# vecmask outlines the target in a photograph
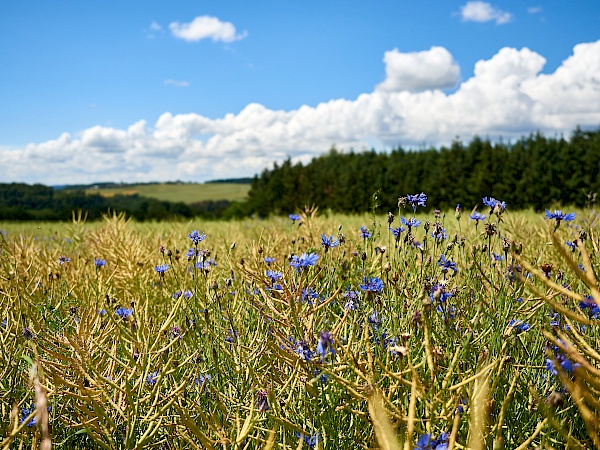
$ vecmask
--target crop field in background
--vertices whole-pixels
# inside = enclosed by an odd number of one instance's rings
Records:
[[[599,448],[600,386],[598,256],[600,242],[598,216],[591,210],[540,213],[512,211],[491,198],[478,211],[420,213],[425,198],[411,195],[393,216],[320,214],[314,207],[285,217],[224,222],[136,223],[114,215],[99,223],[0,223],[0,441],[3,448],[70,448],[346,449],[549,448]]]
[[[159,184],[137,185],[128,185],[122,188],[90,189],[85,192],[92,194],[98,194],[108,197],[116,195],[131,195],[136,194],[146,197],[155,198],[162,201],[181,202],[188,204],[212,200],[216,201],[220,200],[241,201],[245,199],[250,189],[250,184],[222,183],[208,183],[204,184]]]

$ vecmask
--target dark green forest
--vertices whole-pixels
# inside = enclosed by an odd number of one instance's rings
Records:
[[[287,213],[305,205],[315,205],[337,212],[360,213],[371,209],[373,194],[378,192],[378,202],[383,213],[397,209],[398,197],[423,192],[428,196],[427,207],[444,210],[460,204],[469,209],[481,202],[482,197],[491,196],[506,202],[511,209],[533,208],[539,210],[558,204],[584,206],[600,188],[600,131],[583,131],[577,128],[568,139],[561,137],[547,138],[539,132],[512,143],[496,142],[476,137],[467,144],[456,141],[448,148],[409,151],[398,148],[388,153],[368,152],[342,152],[332,149],[325,155],[315,158],[308,165],[293,164],[288,160],[270,170],[265,170],[253,180],[246,208],[260,215]]]
[[[586,206],[600,190],[600,129],[588,132],[577,128],[567,140],[563,137],[547,137],[538,132],[515,142],[494,142],[476,137],[466,145],[456,139],[450,147],[409,150],[398,148],[390,152],[344,152],[334,149],[306,164],[293,164],[289,159],[255,176],[246,202],[212,201],[189,205],[164,201],[133,195],[118,195],[107,197],[76,190],[57,190],[44,185],[0,184],[0,220],[71,220],[74,211],[83,211],[91,221],[110,211],[123,212],[139,221],[197,217],[212,218],[238,218],[252,215],[265,217],[271,214],[286,214],[306,205],[314,205],[337,212],[360,213],[371,210],[375,192],[381,213],[397,209],[398,197],[423,192],[428,196],[427,207],[441,210],[453,208],[459,203],[469,210],[481,202],[482,197],[491,196],[506,202],[510,209],[532,208],[539,210],[557,205]]]
[[[14,183],[10,184],[0,184],[0,220],[71,220],[74,212],[82,211],[89,220],[101,219],[102,215],[112,211],[123,212],[128,216],[140,221],[200,217],[221,217],[224,212],[232,203],[227,201],[209,201],[188,205],[182,202],[175,203],[134,195],[117,195],[110,197],[104,197],[98,194],[87,194],[82,190],[58,190],[40,184],[32,185]]]

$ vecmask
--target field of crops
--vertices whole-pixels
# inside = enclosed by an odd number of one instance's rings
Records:
[[[501,202],[487,198],[478,211],[419,213],[425,197],[408,195],[394,217],[326,215],[312,208],[287,217],[245,221],[138,224],[113,215],[101,223],[39,224],[0,223],[0,385],[2,448],[94,448],[346,449],[549,448],[600,448],[600,363],[598,326],[600,294],[597,283],[599,232],[597,215],[591,210],[540,213],[512,211]]]
[[[131,185],[121,188],[95,189],[90,189],[86,192],[93,194],[99,194],[104,196],[125,195],[130,195],[137,194],[144,197],[155,198],[162,201],[181,202],[188,204],[212,200],[216,200],[243,201],[246,197],[250,188],[250,184],[222,183],[207,183],[205,184],[155,184]]]

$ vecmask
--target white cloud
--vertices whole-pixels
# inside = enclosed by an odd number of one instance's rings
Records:
[[[449,52],[444,47],[433,47],[427,51],[407,53],[402,53],[395,49],[384,54],[384,61],[386,65],[386,80],[378,86],[378,89],[386,91],[408,91],[413,92],[431,89],[441,89],[453,87],[457,84],[460,78],[460,69]]]
[[[164,84],[168,85],[172,85],[178,87],[187,87],[191,84],[187,81],[183,80],[180,80],[168,79],[164,81]]]
[[[569,134],[576,126],[595,127],[600,124],[600,41],[576,45],[573,52],[553,73],[542,74],[546,58],[529,49],[502,48],[492,58],[476,62],[473,77],[463,81],[454,92],[444,92],[440,88],[459,78],[456,64],[447,49],[435,48],[424,52],[403,54],[395,50],[385,54],[386,79],[372,90],[353,99],[335,99],[312,106],[305,105],[295,110],[272,110],[258,103],[249,104],[238,113],[231,113],[219,118],[209,118],[198,113],[180,114],[163,113],[152,126],[142,120],[125,129],[95,126],[75,134],[64,133],[56,139],[19,148],[0,148],[0,179],[55,184],[101,181],[202,180],[254,175],[274,161],[286,158],[305,161],[325,151],[334,143],[340,148],[369,148],[369,143],[378,142],[387,147],[449,144],[457,134],[466,141],[475,135],[513,139],[537,130],[550,134],[561,133]],[[422,71],[435,73],[422,82],[416,80]]]
[[[542,12],[542,7],[536,6],[532,7],[529,7],[527,8],[527,12],[530,14],[536,14]]]
[[[160,31],[162,30],[162,26],[155,21],[152,21],[151,26],[150,24],[150,29],[153,31]]]
[[[215,17],[207,16],[199,16],[189,23],[172,22],[169,27],[173,36],[190,42],[197,41],[204,39],[210,39],[214,42],[222,41],[227,43],[242,39],[246,37],[247,33],[237,34],[235,26],[230,22],[224,22]]]
[[[487,2],[479,1],[470,1],[461,7],[461,16],[463,21],[485,22],[492,21],[496,21],[496,24],[504,24],[510,22],[513,17],[511,13],[503,11]]]

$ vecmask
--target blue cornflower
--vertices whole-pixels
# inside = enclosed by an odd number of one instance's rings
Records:
[[[369,316],[367,317],[368,321],[371,325],[376,332],[381,324],[382,324],[383,319],[382,315],[381,317],[377,311],[378,310],[373,310]]]
[[[282,273],[277,271],[267,270],[265,275],[275,282],[279,280],[283,277],[283,274]]]
[[[193,243],[196,246],[206,238],[204,231],[201,235],[198,230],[195,230],[188,234],[188,237]]]
[[[197,254],[196,249],[190,247],[186,254],[186,256],[188,259],[189,260],[193,258],[198,255]]]
[[[440,259],[437,264],[441,267],[443,273],[448,273],[446,272],[450,269],[456,272],[458,271],[457,264],[447,259],[446,259],[445,255],[441,254]]]
[[[327,353],[335,354],[335,350],[333,347],[334,340],[331,332],[324,331],[320,333],[320,336],[316,351],[320,356],[321,354],[321,359],[324,359]]]
[[[577,242],[575,241],[566,241],[566,245],[571,248],[572,252],[576,252],[575,251],[577,247]]]
[[[23,330],[22,334],[25,339],[30,340],[35,338],[35,335],[32,329],[28,327],[25,327]]]
[[[107,262],[104,260],[100,258],[94,258],[94,263],[97,268],[100,268],[105,266]]]
[[[420,226],[421,225],[421,221],[414,218],[406,219],[402,216],[400,220],[402,222],[401,223],[409,228],[409,232],[413,227],[415,228]]]
[[[107,310],[103,308],[104,309],[101,309],[97,311],[98,315],[103,316],[107,314]]]
[[[289,214],[288,216],[291,221],[292,219],[292,223],[293,225],[296,221],[300,221],[301,220],[301,216],[297,214]]]
[[[324,248],[326,253],[330,248],[332,248],[337,247],[339,244],[339,240],[335,239],[333,235],[329,237],[326,236],[328,235],[322,234],[321,239],[321,244]]]
[[[372,237],[372,233],[364,226],[363,225],[360,229],[361,232],[360,237],[363,239],[367,239],[371,237]]]
[[[306,268],[313,266],[317,263],[319,256],[317,253],[311,253],[309,254],[303,253],[299,258],[296,254],[292,256],[292,261],[289,262],[290,265],[295,268],[298,272],[302,272]]]
[[[183,294],[185,298],[189,299],[190,298],[194,295],[193,294],[191,291],[187,290],[183,293]]]
[[[21,418],[19,423],[22,424],[27,418],[35,409],[35,405],[33,403],[32,405],[28,407],[24,407],[21,412]],[[37,425],[37,418],[35,415],[27,424],[28,427],[33,427]]]
[[[267,392],[262,389],[257,392],[257,403],[256,401],[257,408],[260,413],[265,412],[270,409]]]
[[[490,214],[497,213],[495,214],[500,214],[504,211],[506,207],[506,203],[502,201],[497,200],[492,197],[484,197],[482,200],[485,205],[489,207],[490,207]]]
[[[469,215],[470,218],[476,222],[476,225],[481,221],[485,220],[487,216],[476,211],[472,213],[474,214]]]
[[[441,227],[434,227],[434,229],[431,234],[431,235],[435,240],[439,242],[444,240],[448,238],[448,236],[446,232],[446,229],[440,226]]]
[[[133,309],[131,308],[120,307],[116,309],[115,313],[121,318],[125,320],[133,314]]]
[[[154,268],[155,271],[162,276],[164,276],[164,274],[170,267],[170,266],[166,264],[161,264],[163,265],[159,265]]]
[[[381,293],[384,288],[384,283],[380,278],[376,277],[370,277],[368,282],[366,276],[364,279],[364,284],[360,284],[359,286],[363,291],[376,293],[377,294]]]
[[[555,210],[552,212],[548,210],[545,210],[546,219],[555,220],[555,229],[560,225],[561,221],[573,221],[576,217],[575,213],[564,214],[561,210]]]
[[[508,326],[514,328],[519,331],[525,332],[530,330],[531,327],[530,324],[524,322],[520,320],[511,319],[509,322]]]
[[[584,311],[588,309],[591,316],[595,319],[599,317],[600,317],[600,308],[596,303],[592,296],[587,296],[585,297],[584,297],[583,301],[579,302],[579,306],[582,311]]]
[[[196,378],[195,379],[195,384],[203,385],[211,381],[211,375],[209,374],[201,374]]]
[[[172,294],[172,298],[175,299],[179,299],[181,297],[182,293],[182,292],[183,291],[180,290],[176,291],[176,292]]]
[[[408,204],[409,202],[416,213],[416,209],[418,205],[424,207],[426,206],[425,202],[427,201],[427,197],[428,196],[423,193],[412,195],[407,195]]]
[[[396,239],[397,240],[399,240],[401,233],[405,231],[405,228],[403,227],[399,227],[395,228],[389,227],[389,232],[390,230]]]
[[[306,301],[310,304],[312,305],[312,300],[317,299],[319,295],[318,292],[311,287],[307,288],[302,289],[301,297],[302,301]]]
[[[67,257],[63,255],[61,255],[58,259],[59,264],[62,265],[71,261],[70,258]]]
[[[444,284],[436,284],[431,288],[430,297],[432,301],[438,301],[442,303],[446,302],[450,298],[454,296],[454,294],[446,291]]]
[[[447,450],[448,446],[448,442],[450,437],[450,433],[446,432],[439,435],[435,440],[431,434],[427,434],[420,436],[414,448],[416,450]]]
[[[264,260],[265,263],[269,266],[276,261],[276,258],[272,257],[265,257]]]
[[[1,328],[6,329],[7,327],[7,319],[4,319],[0,325]]]
[[[156,384],[158,377],[158,372],[154,372],[147,375],[146,382],[149,386],[152,386]]]
[[[493,260],[497,261],[501,261],[504,260],[504,256],[499,254],[494,253],[496,252],[491,252],[491,257],[492,255]]]
[[[351,290],[349,286],[346,291],[341,295],[347,299],[343,309],[352,311],[358,309],[358,293],[359,292]]]
[[[317,443],[320,439],[320,433],[316,433],[314,436],[304,435],[300,433],[296,433],[296,435],[299,439],[303,438],[306,445],[310,448],[315,448],[315,447]]]
[[[313,353],[308,346],[305,341],[299,341],[295,343],[295,347],[294,351],[300,358],[305,360],[307,362],[311,362],[313,355]]]

